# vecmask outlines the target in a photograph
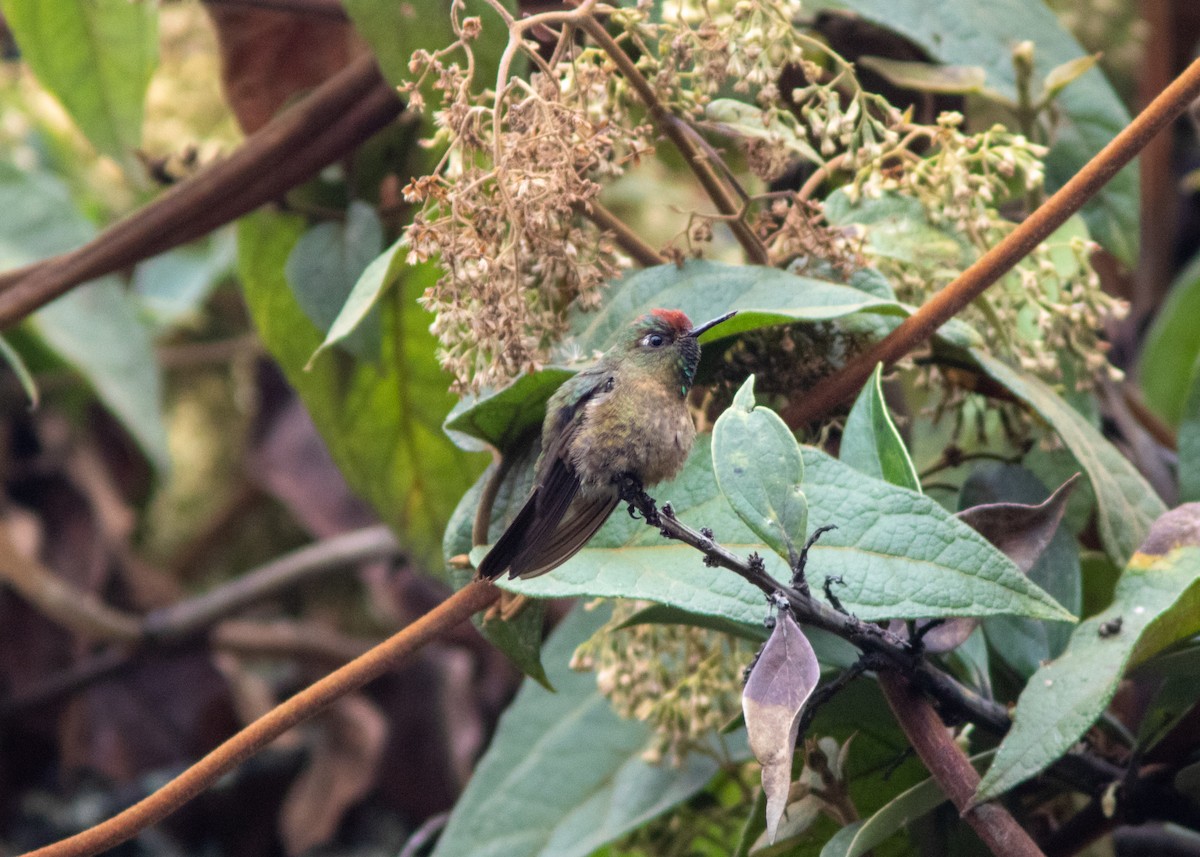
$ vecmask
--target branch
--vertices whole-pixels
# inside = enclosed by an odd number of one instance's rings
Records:
[[[908,681],[935,700],[943,716],[975,723],[999,736],[1011,729],[1011,721],[1004,707],[980,696],[928,662],[906,642],[877,625],[834,610],[821,602],[777,581],[766,572],[761,561],[752,555],[749,561],[740,558],[715,541],[708,532],[699,532],[678,520],[668,503],[659,509],[653,499],[643,491],[626,491],[621,498],[640,512],[647,524],[658,528],[663,536],[688,544],[704,554],[706,564],[727,569],[741,576],[769,597],[778,594],[785,596],[797,621],[826,630],[848,641],[872,658],[872,662],[906,675]],[[1088,793],[1124,776],[1124,770],[1094,756],[1072,753],[1057,762],[1053,770],[1081,791]]]
[[[202,0],[206,5],[221,6],[231,6],[282,12],[298,15],[307,15],[328,18],[344,22],[350,19],[339,0]]]
[[[1003,806],[995,801],[972,806],[972,799],[980,779],[973,766],[951,737],[945,726],[926,698],[897,672],[882,672],[878,674],[879,683],[894,715],[920,758],[934,779],[958,809],[962,817],[997,857],[1045,857],[1029,835]]]
[[[379,524],[331,537],[279,557],[206,594],[147,614],[142,621],[142,636],[150,640],[172,642],[200,633],[222,619],[269,599],[290,588],[363,560],[393,557],[399,552],[400,546],[393,532],[385,525]]]
[[[163,818],[210,786],[217,779],[292,727],[311,717],[344,695],[358,689],[397,666],[399,662],[441,634],[497,600],[500,591],[488,581],[474,581],[385,642],[305,689],[240,731],[164,786],[133,806],[110,819],[79,834],[29,853],[26,857],[90,857],[126,841]]]
[[[643,267],[650,267],[666,264],[668,260],[660,254],[627,225],[596,199],[575,204],[576,209],[601,229],[613,234],[618,246]]]
[[[658,98],[653,88],[631,59],[596,18],[589,15],[579,17],[577,23],[612,60],[646,106],[659,130],[674,143],[721,214],[729,216],[739,215],[743,206],[713,169],[707,156],[689,136],[687,128],[670,113]],[[731,230],[753,263],[763,265],[769,264],[769,255],[765,247],[744,220],[739,217],[728,221]]]
[[[780,414],[793,430],[814,421],[846,401],[863,386],[877,363],[892,364],[935,333],[938,328],[964,308],[1056,230],[1124,166],[1163,128],[1178,117],[1200,93],[1200,60],[1196,61],[1055,194],[1003,239],[881,341],[811,389],[795,397]]]
[[[383,80],[373,59],[365,56],[355,61],[251,136],[233,155],[204,169],[167,190],[157,199],[107,229],[78,249],[0,275],[0,329],[11,326],[35,310],[79,284],[131,266],[140,261],[197,238],[273,200],[345,156],[400,114],[403,106],[392,88]]]

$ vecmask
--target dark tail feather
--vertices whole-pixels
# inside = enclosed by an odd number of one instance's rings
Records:
[[[538,491],[534,490],[528,499],[493,547],[481,562],[477,570],[480,578],[495,579],[508,569],[514,559],[525,548],[525,536],[536,518]]]

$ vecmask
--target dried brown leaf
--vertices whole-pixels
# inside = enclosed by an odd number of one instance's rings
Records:
[[[743,693],[743,708],[751,750],[762,767],[763,788],[767,798],[766,817],[768,840],[773,842],[788,802],[792,767],[801,713],[819,678],[820,668],[814,651],[788,609],[780,612],[773,630],[751,671]]]
[[[329,709],[321,719],[322,733],[308,766],[291,786],[281,812],[281,835],[287,855],[297,855],[330,841],[346,811],[359,801],[374,786],[378,765],[387,739],[387,720],[377,706],[361,695],[351,695],[342,698]]]

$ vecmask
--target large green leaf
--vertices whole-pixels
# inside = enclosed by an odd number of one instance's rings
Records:
[[[1165,514],[1157,522],[1140,551],[1134,555],[1118,583],[1111,606],[1078,625],[1064,653],[1032,676],[1018,700],[1012,729],[1001,743],[994,761],[978,788],[977,799],[990,799],[1040,772],[1066,752],[1093,724],[1111,700],[1126,669],[1200,630],[1200,547],[1196,543],[1198,504],[1189,504]]]
[[[999,383],[1042,417],[1058,434],[1088,476],[1096,496],[1099,531],[1106,552],[1119,566],[1126,562],[1149,531],[1151,523],[1165,511],[1165,507],[1153,489],[1127,459],[1115,448],[1081,415],[1041,380],[1012,368],[979,350],[972,350],[970,356],[988,376]]]
[[[109,276],[77,288],[49,304],[31,317],[30,324],[42,339],[87,380],[107,408],[119,419],[157,468],[166,468],[169,461],[166,432],[161,411],[161,378],[150,335],[137,307],[116,277]],[[74,248],[92,238],[95,229],[76,208],[66,187],[57,179],[45,173],[26,173],[0,162],[0,210],[10,213],[0,220],[0,269],[15,267]]]
[[[729,504],[753,533],[792,566],[797,562],[806,533],[807,503],[801,485],[803,478],[803,462],[799,445],[778,414],[765,407],[755,407],[752,375],[735,396],[732,404],[715,423],[712,439],[713,467],[718,486]]]
[[[833,0],[824,4],[844,7],[915,42],[936,61],[956,65],[982,66],[986,72],[986,86],[1015,101],[1016,81],[1011,52],[1016,43],[1028,39],[1036,45],[1036,74],[1040,76],[1084,54],[1078,42],[1065,30],[1043,0],[962,0],[954,5],[954,14],[948,14],[943,0]],[[1091,69],[1064,89],[1056,102],[1061,117],[1046,161],[1047,182],[1052,190],[1062,185],[1129,123],[1129,117],[1118,96],[1098,69]],[[1119,172],[1082,211],[1094,238],[1125,263],[1133,266],[1137,256],[1138,214],[1138,177],[1132,165]]]
[[[806,493],[811,522],[839,526],[815,545],[809,555],[809,574],[841,576],[846,584],[837,591],[847,607],[865,619],[1011,614],[1068,620],[1072,618],[985,539],[927,497],[865,476],[817,450],[802,446]],[[762,593],[729,571],[706,567],[695,549],[662,538],[657,531],[618,510],[587,547],[553,573],[528,580],[500,581],[503,587],[540,597],[601,596],[642,598],[750,624],[761,620],[764,602]],[[741,555],[766,549],[720,495],[712,470],[708,436],[700,436],[681,476],[653,491],[661,502],[670,501],[678,516],[692,527],[711,527],[718,541]],[[779,580],[790,574],[785,561],[770,553],[763,558],[768,570]],[[477,547],[471,558],[478,563],[485,550]]]
[[[59,100],[90,142],[101,152],[114,158],[132,175],[141,171],[134,153],[140,144],[145,96],[157,61],[157,3],[125,0],[0,0],[0,8],[19,45],[21,54],[39,80]]]
[[[1178,275],[1147,334],[1140,358],[1138,376],[1147,404],[1172,425],[1178,425],[1183,413],[1183,405],[1192,379],[1200,375],[1200,337],[1197,333],[1197,320],[1200,316],[1200,257],[1197,257]]]
[[[510,385],[500,390],[463,398],[448,415],[445,425],[446,432],[465,449],[479,448],[472,438],[482,440],[506,454],[539,430],[544,419],[546,403],[561,384],[575,374],[573,370],[556,367],[548,367],[537,372],[520,376]]]
[[[437,274],[428,266],[410,268],[383,308],[383,335],[378,363],[355,360],[337,351],[318,360],[310,372],[302,369],[324,337],[299,306],[284,276],[284,264],[304,229],[302,220],[261,212],[242,220],[239,226],[239,271],[250,311],[266,345],[300,395],[350,485],[374,506],[384,520],[397,527],[405,546],[436,567],[443,529],[458,501],[484,466],[484,458],[458,450],[442,432],[441,423],[455,401],[448,391],[449,380],[434,360],[436,344],[429,330],[430,317],[415,301]]]
[[[583,857],[639,826],[700,790],[718,770],[716,760],[692,753],[679,765],[651,765],[641,759],[652,732],[647,724],[618,717],[597,690],[594,674],[573,672],[566,666],[576,646],[588,638],[607,619],[608,609],[587,611],[577,607],[555,632],[543,654],[556,694],[528,680],[502,719],[488,751],[479,762],[434,851],[436,857]]]
[[[644,269],[621,280],[612,288],[602,309],[594,313],[578,313],[571,328],[577,345],[583,353],[605,350],[631,321],[655,308],[681,309],[697,323],[733,309],[738,315],[714,329],[706,339],[722,338],[771,324],[804,321],[825,321],[864,311],[903,315],[905,311],[895,301],[883,299],[849,286],[766,267],[691,260],[680,266],[670,264]]]

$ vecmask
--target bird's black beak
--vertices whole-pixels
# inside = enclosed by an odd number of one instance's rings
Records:
[[[685,334],[687,337],[696,338],[711,328],[726,321],[736,315],[736,310],[727,313],[693,328]]]

